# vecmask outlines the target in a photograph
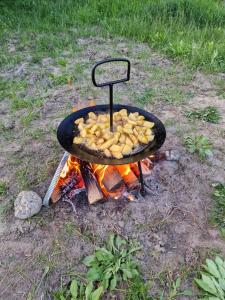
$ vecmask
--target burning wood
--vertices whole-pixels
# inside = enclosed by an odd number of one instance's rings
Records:
[[[90,164],[85,162],[81,162],[80,168],[84,181],[87,191],[87,195],[89,203],[92,204],[96,203],[96,202],[101,200],[105,198],[104,197],[100,187],[92,170]]]
[[[53,203],[54,203],[60,200],[61,198],[68,197],[72,200],[79,192],[84,191],[84,184],[83,179],[81,175],[79,162],[78,161],[75,157],[69,156],[69,157],[61,173],[58,181],[55,187],[51,196],[51,199]]]
[[[131,169],[131,166],[129,165],[120,165],[116,167],[120,175],[123,179],[125,183],[128,188],[129,189],[133,189],[138,187],[139,185],[139,181],[137,177]]]

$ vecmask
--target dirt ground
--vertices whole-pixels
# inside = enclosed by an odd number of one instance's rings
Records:
[[[1,146],[0,171],[1,180],[6,183],[7,191],[0,199],[0,275],[0,299],[51,299],[51,293],[69,280],[70,275],[83,273],[85,269],[81,261],[83,257],[91,253],[96,245],[100,245],[111,232],[116,232],[140,242],[143,248],[137,255],[145,280],[154,282],[152,292],[157,294],[157,285],[167,289],[166,281],[174,279],[179,275],[183,276],[182,287],[194,289],[192,281],[194,272],[209,254],[217,251],[225,255],[225,244],[218,231],[209,224],[208,217],[211,205],[212,183],[219,181],[223,182],[225,177],[225,149],[224,145],[225,129],[225,101],[218,94],[217,87],[213,84],[214,76],[190,70],[155,53],[146,45],[119,39],[86,38],[76,40],[77,52],[64,51],[58,59],[46,58],[40,63],[33,62],[29,52],[25,53],[24,62],[17,65],[10,65],[3,68],[0,75],[9,85],[10,94],[5,93],[0,104],[1,126],[0,148]],[[162,150],[179,150],[181,157],[177,166],[163,161],[153,175],[158,187],[156,194],[149,194],[138,202],[110,201],[89,207],[84,197],[79,196],[75,202],[77,209],[77,216],[73,213],[71,207],[66,203],[59,203],[53,208],[43,208],[39,214],[25,221],[15,219],[13,211],[13,202],[20,191],[31,189],[44,196],[56,168],[63,154],[63,150],[59,145],[56,138],[56,129],[63,117],[69,114],[73,105],[87,100],[88,96],[94,96],[97,103],[108,103],[108,90],[95,88],[91,81],[91,68],[95,62],[110,56],[117,57],[128,57],[131,61],[131,79],[129,83],[118,85],[115,89],[115,102],[124,103],[143,107],[157,115],[165,124],[167,131],[167,138]],[[210,138],[213,146],[213,156],[202,163],[198,157],[187,152],[183,142],[183,137],[193,134],[203,134]],[[207,106],[212,105],[217,107],[222,117],[218,125],[198,121],[192,123],[183,115],[187,109]],[[25,99],[32,104],[24,108],[18,105],[18,99]],[[11,51],[15,51],[12,44],[20,42],[15,40],[8,44]],[[150,99],[147,104],[144,97],[148,94]],[[72,86],[66,83],[72,77]],[[103,73],[99,73],[101,80],[105,78]],[[119,296],[111,299],[124,299]],[[118,68],[115,73],[122,71]]]

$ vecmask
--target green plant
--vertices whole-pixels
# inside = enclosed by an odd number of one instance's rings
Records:
[[[200,159],[202,160],[206,159],[207,156],[211,156],[212,154],[212,147],[210,143],[208,138],[202,135],[197,135],[195,136],[187,136],[185,139],[185,144],[187,148],[190,153],[197,153]]]
[[[206,259],[206,265],[203,266],[204,271],[200,271],[201,279],[195,278],[195,282],[200,289],[201,291],[201,299],[210,300],[224,300],[225,298],[225,261],[221,259],[218,255],[215,259],[216,260]]]
[[[4,196],[7,192],[7,186],[5,182],[1,181],[0,182],[0,196]]]
[[[178,297],[179,296],[190,296],[190,298],[193,294],[191,290],[188,290],[180,291],[181,282],[181,278],[179,277],[175,280],[177,281],[172,282],[169,289],[169,292],[166,299],[168,300],[172,300]]]
[[[97,281],[102,283],[104,289],[108,289],[113,290],[116,288],[118,282],[122,281],[120,280],[126,281],[135,277],[139,275],[137,264],[132,260],[131,255],[142,247],[138,246],[134,246],[126,241],[125,239],[121,239],[120,236],[110,235],[109,239],[106,245],[106,247],[98,248],[93,255],[85,257],[83,263],[90,268],[87,274],[88,281]]]
[[[217,108],[213,106],[209,106],[207,107],[202,109],[198,109],[190,110],[185,113],[186,117],[190,119],[191,120],[196,120],[196,119],[212,123],[218,123],[221,117]]]
[[[153,300],[153,299],[149,294],[148,289],[149,291],[149,287],[138,275],[133,281],[129,281],[128,284],[128,289],[125,296],[124,300]]]
[[[213,194],[214,204],[211,215],[213,222],[214,223],[220,227],[222,231],[225,231],[225,185],[221,183],[214,185],[214,192]]]
[[[54,299],[57,300],[99,300],[104,291],[103,286],[99,286],[96,290],[94,287],[93,282],[90,282],[86,285],[83,284],[74,279],[71,283],[68,290],[67,288],[66,288],[56,292],[54,295]]]

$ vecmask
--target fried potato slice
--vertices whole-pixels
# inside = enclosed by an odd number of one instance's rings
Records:
[[[126,144],[125,145],[122,150],[122,154],[125,155],[129,155],[132,151],[132,147],[130,145]]]
[[[113,157],[117,158],[118,159],[119,159],[123,158],[123,156],[122,152],[118,151],[119,152],[112,152]]]
[[[84,118],[80,118],[76,120],[75,121],[74,123],[78,125],[78,124],[83,123],[84,123]]]

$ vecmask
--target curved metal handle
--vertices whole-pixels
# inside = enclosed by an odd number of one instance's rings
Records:
[[[125,82],[130,80],[130,61],[128,59],[124,58],[113,58],[109,59],[106,59],[99,62],[95,64],[95,65],[92,70],[92,79],[93,83],[96,87],[111,86],[118,83]],[[95,72],[97,67],[101,65],[110,62],[126,62],[127,64],[127,76],[124,78],[118,80],[101,83],[98,84],[96,81],[95,76]]]

